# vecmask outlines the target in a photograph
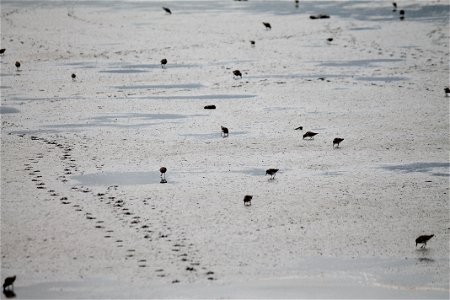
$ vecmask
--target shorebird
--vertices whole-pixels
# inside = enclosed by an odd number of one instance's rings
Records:
[[[251,46],[255,46],[255,41],[254,40],[250,40],[250,42]]]
[[[404,10],[400,10],[399,12],[400,16],[400,20],[404,20],[405,16],[405,11]]]
[[[341,143],[344,139],[345,138],[340,138],[336,137],[338,138],[334,138],[333,143],[333,149],[335,144],[336,145],[337,143],[337,147],[335,148],[339,148],[340,141]]]
[[[242,79],[242,72],[241,74],[240,70],[234,70],[233,73],[235,77],[241,77]]]
[[[333,38],[327,38],[328,43],[329,42],[332,42],[333,40]]]
[[[16,279],[16,276],[11,276],[13,277],[7,277],[4,281],[3,287],[3,291],[5,291],[10,285],[13,290],[13,285]]]
[[[397,8],[397,4],[398,3],[394,2],[392,4],[394,8],[393,11],[394,12],[396,12]]]
[[[311,132],[313,131],[308,131],[303,135],[303,139],[306,139],[304,138],[309,137],[311,139],[313,139],[314,136],[318,134],[319,133]]]
[[[0,49],[0,54],[3,55],[5,53],[6,49],[5,48],[1,48],[3,49]]]
[[[303,126],[300,126],[294,129],[295,130],[303,130]]]
[[[204,109],[216,109],[216,106],[214,105],[208,105],[204,106]]]
[[[416,240],[416,248],[418,244],[424,244],[420,247],[423,248],[426,246],[427,241],[431,239],[434,235],[435,234],[430,235],[423,235],[419,236]]]
[[[263,24],[267,30],[271,30],[271,24],[267,22],[263,22]]]
[[[245,195],[243,201],[244,201],[244,205],[246,206],[250,206],[251,205],[251,201],[253,197],[252,195]]]
[[[71,76],[72,79],[75,79],[76,78],[76,74],[74,73],[72,73]]]
[[[269,174],[271,176],[270,180],[273,180],[274,179],[276,174],[279,170],[280,169],[271,168],[266,170],[266,174],[265,175]]]
[[[173,14],[172,13],[170,9],[166,7],[162,7],[164,11],[165,11],[169,14]]]
[[[161,60],[161,67],[164,68],[164,67],[167,63],[168,62],[167,59],[165,59],[165,58]]]
[[[160,170],[161,175],[159,176],[161,176],[161,180],[165,180],[165,174],[167,170],[167,168],[165,167],[161,167]]]
[[[229,133],[229,132],[228,128],[227,128],[223,126],[221,126],[221,129],[223,137],[227,137]]]
[[[17,69],[18,71],[19,69],[21,65],[21,64],[18,60],[17,62],[16,60],[15,65]]]
[[[450,87],[447,87],[443,90],[445,91],[445,95],[448,97],[450,93]]]

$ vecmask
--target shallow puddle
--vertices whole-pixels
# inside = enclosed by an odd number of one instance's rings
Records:
[[[163,85],[165,84],[155,85],[141,85],[121,86],[114,86],[114,88],[121,89],[121,90],[126,89],[192,89],[204,87],[202,84],[196,83],[192,83],[188,84],[171,84]]]
[[[13,107],[1,106],[0,107],[0,114],[18,113],[21,111]]]
[[[418,163],[413,163],[398,165],[394,165],[382,166],[383,169],[396,172],[405,173],[419,172],[420,173],[429,173],[433,176],[443,176],[450,177],[450,163],[446,162],[416,162]]]
[[[81,175],[74,176],[70,177],[84,186],[93,186],[130,185],[160,184],[161,179],[159,171],[142,171],[140,172],[109,172],[93,173]],[[173,183],[169,176],[166,178],[168,183]]]

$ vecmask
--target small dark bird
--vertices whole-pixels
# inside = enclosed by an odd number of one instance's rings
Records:
[[[397,8],[397,4],[398,3],[394,2],[392,4],[394,8],[393,11],[394,12],[396,12]]]
[[[11,276],[13,277],[7,277],[4,281],[3,287],[3,291],[5,291],[10,285],[13,290],[13,285],[16,279],[16,276]]]
[[[400,10],[399,12],[400,16],[400,20],[404,20],[405,16],[405,11],[404,10]]]
[[[267,30],[271,30],[271,24],[267,22],[263,22],[263,24]]]
[[[74,73],[72,73],[71,76],[72,79],[75,79],[76,78],[76,74]]]
[[[333,40],[333,38],[327,38],[328,43],[329,42],[332,42]]]
[[[313,131],[308,131],[303,135],[303,139],[304,139],[308,137],[311,139],[313,139],[314,136],[318,134],[319,133],[311,132]]]
[[[172,13],[170,9],[166,7],[162,7],[164,11],[165,11],[169,14],[173,14]]]
[[[280,169],[269,168],[271,169],[267,169],[266,172],[265,176],[266,175],[270,174],[269,175],[271,176],[270,180],[273,180],[274,179],[276,174],[279,170]]]
[[[214,105],[208,105],[204,106],[204,109],[216,109],[216,106]]]
[[[240,70],[234,70],[233,73],[235,77],[239,77],[242,78],[242,72],[241,74]]]
[[[255,41],[254,40],[250,40],[250,42],[251,46],[255,46]]]
[[[18,60],[17,62],[16,60],[15,65],[17,69],[18,71],[19,69],[21,65],[21,64]]]
[[[450,87],[446,87],[444,90],[447,97],[449,96],[450,92]]]
[[[5,53],[6,49],[5,48],[1,48],[3,49],[0,49],[0,55],[3,55]]]
[[[161,180],[165,180],[165,174],[167,170],[167,168],[165,167],[161,167],[160,170],[161,176]]]
[[[416,248],[418,244],[424,244],[420,247],[423,248],[426,246],[427,241],[428,241],[435,235],[434,234],[430,235],[423,235],[419,236],[416,240]]]
[[[229,135],[229,131],[228,128],[227,128],[223,126],[221,126],[221,129],[223,137],[227,137]]]
[[[333,149],[334,147],[337,143],[337,147],[335,148],[338,148],[340,143],[341,142],[345,139],[344,138],[340,138],[336,137],[338,138],[334,138],[333,143]]]
[[[300,126],[294,129],[295,130],[303,130],[303,126]]]
[[[167,59],[165,59],[165,58],[161,60],[161,67],[164,68],[164,67],[167,63],[168,62]]]
[[[251,201],[253,197],[252,195],[245,195],[244,198],[244,204],[245,206],[249,206],[251,205]]]

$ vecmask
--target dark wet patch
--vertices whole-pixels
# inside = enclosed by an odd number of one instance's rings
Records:
[[[405,173],[411,173],[415,172],[424,173],[429,173],[433,176],[442,176],[449,177],[450,175],[449,173],[450,169],[450,163],[446,162],[416,162],[418,163],[413,163],[398,165],[394,165],[382,166],[383,169],[396,172]],[[436,169],[443,169],[447,172],[436,172]]]
[[[187,84],[169,84],[149,85],[138,85],[118,86],[114,86],[114,88],[121,89],[121,90],[126,89],[192,89],[204,87],[202,84],[196,83],[191,83]]]
[[[230,99],[240,99],[253,98],[257,96],[258,95],[250,94],[211,94],[209,95],[191,95],[169,96],[156,96],[134,97],[118,97],[115,99],[127,99],[125,100],[134,99],[141,99],[146,100],[144,99],[155,100],[218,100],[225,99],[223,100]]]
[[[120,74],[125,73],[142,73],[147,72],[146,70],[134,69],[111,69],[109,70],[102,70],[98,72],[103,73],[116,73]]]
[[[330,61],[320,62],[318,66],[335,67],[377,67],[384,63],[388,63],[401,62],[405,60],[399,59],[361,59],[359,60],[354,60],[340,61],[342,60],[336,61]]]
[[[21,111],[13,107],[1,106],[0,107],[0,114],[18,113]]]
[[[359,76],[361,77],[357,77],[354,79],[361,81],[381,81],[386,82],[397,81],[408,80],[408,78],[407,77],[393,76]]]
[[[228,136],[224,138],[221,134],[219,130],[217,133],[209,133],[189,134],[180,134],[180,136],[191,137],[202,139],[218,139],[216,138],[226,139],[231,137],[234,135],[243,135],[249,133],[246,131],[230,131],[229,136]]]

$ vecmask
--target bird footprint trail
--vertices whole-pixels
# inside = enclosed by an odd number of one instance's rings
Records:
[[[215,273],[201,263],[201,259],[198,255],[198,251],[193,243],[189,241],[189,234],[179,227],[167,212],[167,205],[161,205],[162,201],[153,201],[152,197],[141,199],[128,197],[117,185],[112,185],[101,191],[95,191],[84,186],[71,186],[70,177],[78,172],[77,161],[73,154],[75,146],[51,139],[31,136],[31,140],[49,148],[48,152],[57,151],[61,171],[56,174],[45,174],[36,166],[47,164],[51,156],[47,157],[43,152],[38,152],[24,164],[25,169],[38,190],[45,190],[50,198],[43,197],[48,201],[58,201],[62,205],[71,208],[80,218],[92,223],[92,230],[102,230],[104,239],[113,246],[122,249],[124,261],[133,263],[136,268],[154,268],[158,265],[171,265],[170,269],[159,268],[155,270],[154,276],[161,279],[167,279],[172,283],[195,280],[202,277],[208,280],[216,280]],[[51,188],[47,182],[53,175],[61,183]],[[145,211],[136,207],[146,207]],[[121,228],[121,230],[115,230],[111,228]],[[123,224],[118,226],[117,222]],[[128,247],[133,244],[133,248]]]

